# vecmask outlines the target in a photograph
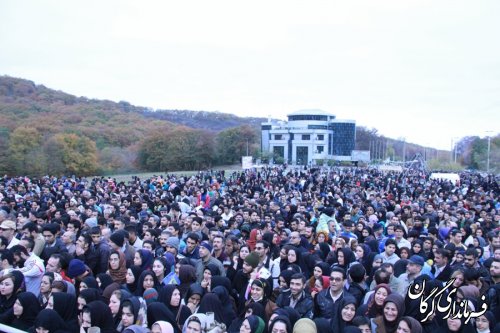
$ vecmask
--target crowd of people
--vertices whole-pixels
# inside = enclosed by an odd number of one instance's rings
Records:
[[[500,315],[500,191],[497,177],[463,172],[458,182],[431,179],[425,171],[406,170],[402,173],[382,172],[374,168],[289,168],[277,166],[240,172],[204,171],[192,176],[167,175],[121,182],[111,178],[0,177],[0,324],[25,331],[41,333],[70,332],[234,333],[423,333],[450,332],[479,333],[500,332],[497,320]],[[484,304],[488,308],[475,318],[454,318],[438,311],[426,314],[421,311],[421,300],[445,286],[443,302],[454,302],[477,314]],[[416,284],[423,286],[421,299],[409,297],[409,291]]]

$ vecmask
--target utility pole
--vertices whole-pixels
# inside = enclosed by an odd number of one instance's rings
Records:
[[[489,173],[490,169],[490,156],[491,140],[491,136],[488,136],[488,140],[487,155],[487,173]]]

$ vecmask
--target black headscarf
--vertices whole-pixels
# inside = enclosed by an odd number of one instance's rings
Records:
[[[142,271],[140,267],[138,266],[132,266],[129,268],[134,276],[134,282],[131,284],[126,284],[127,287],[131,293],[135,293],[138,284],[139,278],[141,275]]]
[[[355,298],[351,296],[345,296],[340,302],[338,308],[337,306],[337,311],[334,315],[331,321],[332,327],[332,331],[336,333],[344,333],[345,331],[346,326],[349,326],[350,322],[347,322],[343,320],[342,315],[342,311],[344,307],[350,304],[354,305],[356,311],[357,302]]]
[[[184,324],[185,320],[192,314],[190,310],[187,306],[182,305],[181,302],[175,307],[170,304],[172,296],[175,290],[179,290],[178,285],[169,284],[160,289],[158,298],[158,302],[165,304],[170,311],[174,314],[180,327]]]
[[[272,330],[274,326],[277,322],[281,322],[285,323],[287,333],[291,333],[294,325],[292,325],[290,320],[289,317],[283,315],[279,315],[273,319],[269,327],[269,332],[272,332]]]
[[[221,302],[216,294],[212,293],[205,294],[201,300],[199,310],[198,308],[198,313],[202,313],[213,312],[214,314],[214,318],[218,323],[224,323],[229,326],[230,320],[228,324],[224,317],[223,310]]]
[[[153,288],[157,289],[159,285],[157,278],[154,272],[148,270],[142,272],[136,284],[136,288],[135,295],[140,297],[144,297],[143,296],[145,290],[143,286],[144,279],[148,276],[152,276],[154,285]]]
[[[232,303],[229,297],[229,293],[227,289],[225,287],[221,286],[216,286],[218,287],[212,288],[212,292],[217,296],[221,304],[223,311],[223,321],[226,325],[227,328],[236,316]]]
[[[63,332],[70,332],[65,322],[57,312],[51,309],[43,309],[36,318],[33,327],[36,328],[42,327],[50,332],[48,333]]]
[[[91,326],[96,326],[100,328],[102,333],[117,333],[114,327],[113,318],[110,308],[104,302],[97,300],[99,301],[93,301],[89,303],[84,306],[83,311],[89,310],[90,314],[91,322]]]
[[[92,276],[87,276],[81,281],[87,285],[87,288],[90,288],[99,289],[99,287],[96,279]]]
[[[104,291],[105,288],[110,285],[114,282],[109,274],[103,273],[99,273],[101,274],[97,274],[96,279],[99,279],[100,283],[101,281],[101,286],[99,287],[101,291]]]
[[[29,292],[22,292],[17,295],[17,298],[23,307],[23,311],[20,317],[15,319],[10,325],[18,329],[26,331],[33,325],[37,316],[41,310],[40,305],[37,297],[33,293]]]
[[[147,319],[148,323],[154,323],[157,321],[167,321],[172,325],[174,329],[174,333],[180,333],[180,329],[176,322],[174,314],[169,310],[165,304],[158,302],[152,302],[147,308]]]
[[[80,293],[79,297],[83,298],[86,302],[86,304],[89,304],[91,302],[95,301],[100,300],[100,294],[98,290],[93,288],[88,288],[90,289],[85,289]]]
[[[199,283],[195,283],[191,285],[187,291],[184,298],[185,303],[187,304],[189,299],[193,294],[197,294],[200,295],[200,301],[203,296],[205,292],[205,291],[201,286]]]
[[[60,292],[52,293],[54,310],[59,314],[66,324],[70,331],[78,330],[79,326],[77,316],[77,300],[75,295]]]

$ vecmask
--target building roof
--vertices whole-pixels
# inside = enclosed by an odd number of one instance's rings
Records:
[[[320,115],[331,116],[335,117],[335,115],[329,112],[324,111],[319,109],[302,109],[304,110],[300,110],[289,113],[287,116],[304,115]]]

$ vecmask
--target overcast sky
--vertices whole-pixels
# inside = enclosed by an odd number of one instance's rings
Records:
[[[287,113],[302,109],[316,108],[330,112],[342,119],[355,119],[358,125],[376,128],[384,135],[442,149],[450,149],[452,139],[469,135],[487,136],[500,131],[500,1],[423,0],[263,1],[124,1],[88,1],[1,0],[0,5],[0,74],[23,78],[79,96],[117,101],[124,100],[136,105],[162,109],[182,109],[226,112],[242,116],[285,118]]]

